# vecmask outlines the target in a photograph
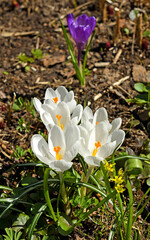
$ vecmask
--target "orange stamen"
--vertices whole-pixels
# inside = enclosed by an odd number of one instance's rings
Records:
[[[95,144],[95,149],[93,151],[92,156],[96,156],[97,151],[100,146],[101,148],[101,144],[100,141],[97,141]]]
[[[54,146],[54,150],[56,153],[56,158],[57,160],[61,160],[61,154],[60,156],[59,152],[61,149],[61,147],[59,146],[55,147]]]
[[[58,97],[54,97],[53,99],[55,103],[56,105],[58,101]]]
[[[56,115],[56,117],[58,120],[59,127],[63,130],[63,124],[60,123],[60,120],[62,116],[60,115]]]
[[[100,122],[96,122],[96,126],[98,123]]]

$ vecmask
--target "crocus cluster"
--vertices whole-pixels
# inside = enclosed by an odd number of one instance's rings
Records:
[[[61,86],[54,90],[50,88],[46,90],[44,102],[43,103],[35,97],[34,100],[34,105],[40,116],[48,132],[48,144],[41,135],[37,134],[32,136],[31,142],[31,146],[34,153],[40,161],[41,161],[57,172],[63,172],[72,167],[72,161],[78,153],[83,157],[89,168],[99,167],[102,160],[103,161],[112,154],[115,149],[118,149],[124,140],[125,135],[124,131],[120,129],[121,123],[121,118],[116,118],[110,123],[108,119],[108,115],[106,109],[102,107],[97,110],[94,115],[91,109],[87,106],[83,111],[83,107],[75,101],[73,91],[68,92],[65,87]]]

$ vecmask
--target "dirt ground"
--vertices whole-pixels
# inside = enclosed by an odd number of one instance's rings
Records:
[[[35,122],[30,113],[24,110],[18,111],[13,111],[12,107],[14,96],[31,100],[31,98],[36,97],[43,101],[45,90],[49,87],[54,89],[62,85],[74,91],[76,100],[83,104],[85,103],[91,107],[93,111],[103,106],[107,109],[111,121],[117,117],[121,117],[123,122],[122,129],[128,131],[130,127],[133,115],[134,122],[138,123],[133,125],[126,137],[123,148],[138,154],[143,150],[141,142],[149,139],[149,129],[146,127],[150,119],[147,116],[142,118],[140,114],[144,109],[126,101],[126,99],[134,97],[137,93],[134,89],[135,82],[150,83],[150,38],[147,38],[148,44],[148,48],[140,48],[137,44],[135,34],[135,22],[130,20],[129,15],[130,11],[135,7],[140,7],[146,11],[148,17],[147,22],[143,22],[143,31],[150,29],[150,5],[148,1],[143,3],[142,7],[138,5],[137,1],[129,0],[121,0],[113,1],[113,4],[107,4],[107,12],[108,18],[104,23],[102,20],[102,15],[98,5],[93,1],[77,1],[77,7],[73,6],[75,1],[59,0],[34,0],[28,1],[18,0],[19,8],[12,4],[12,1],[0,0],[0,163],[1,173],[3,177],[2,184],[9,186],[13,186],[17,184],[17,180],[10,182],[9,177],[9,173],[4,173],[8,168],[20,161],[14,157],[11,157],[16,146],[20,146],[25,150],[29,148],[31,136],[39,130],[45,131],[44,126]],[[95,28],[96,32],[87,59],[87,67],[90,71],[86,78],[86,87],[80,86],[71,62],[66,44],[60,24],[59,18],[61,18],[70,37],[70,34],[67,26],[66,15],[72,12],[76,17],[82,14],[96,17],[97,23]],[[32,57],[31,49],[41,49],[43,54],[43,59],[37,59],[32,63],[25,64],[20,62],[18,58],[18,54],[25,53],[27,56]],[[120,8],[120,35],[115,44],[114,40],[114,30],[116,23],[115,7]],[[29,133],[25,130],[21,132],[17,130],[18,122],[21,117],[31,124]],[[124,28],[128,28],[130,32],[128,36],[124,33]],[[77,52],[74,41],[70,38],[74,48],[77,56]],[[20,163],[24,163],[24,158],[21,158]],[[30,68],[28,72],[26,68],[27,64]],[[113,13],[109,10],[113,7]],[[112,45],[108,48],[108,42]],[[15,176],[18,174],[14,171]]]

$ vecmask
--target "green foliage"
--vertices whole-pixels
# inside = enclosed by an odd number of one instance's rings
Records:
[[[42,59],[43,57],[42,51],[39,49],[32,49],[31,52],[32,53],[34,58],[37,59]]]
[[[24,53],[20,53],[18,56],[19,61],[23,62],[24,63],[33,63],[34,61],[35,60],[31,57],[29,57]]]
[[[19,240],[21,238],[22,232],[15,232],[12,228],[8,229],[10,228],[5,228],[5,231],[7,235],[3,235],[4,239],[5,240]]]
[[[36,117],[36,114],[33,103],[33,99],[29,100],[30,99],[24,99],[21,97],[17,98],[19,99],[15,99],[15,101],[13,105],[13,110],[16,111],[24,110],[24,109],[29,112],[31,112],[32,116],[35,117]]]
[[[30,125],[31,127],[30,123],[26,123],[24,118],[22,117],[21,117],[18,122],[19,127],[18,125],[16,129],[20,131],[20,132],[24,131],[29,132],[30,130]]]
[[[150,36],[150,30],[147,30],[143,32],[143,37],[147,37]]]
[[[42,59],[43,57],[42,51],[39,49],[32,49],[31,52],[33,56],[34,57],[29,57],[24,53],[20,53],[18,56],[19,61],[25,63],[33,63],[35,59]]]
[[[142,83],[136,83],[134,86],[135,90],[139,92],[140,93],[142,94],[138,94],[135,98],[131,99],[127,99],[127,103],[128,102],[134,103],[141,106],[145,106],[148,109],[150,109],[150,87],[145,85]]]

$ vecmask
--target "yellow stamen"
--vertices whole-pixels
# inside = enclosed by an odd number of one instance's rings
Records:
[[[54,146],[54,150],[56,153],[56,158],[57,160],[61,160],[61,154],[60,156],[59,152],[61,149],[61,147],[59,146],[55,147]]]
[[[63,124],[60,123],[60,120],[62,116],[60,115],[56,115],[56,117],[58,120],[59,127],[63,130]]]
[[[56,105],[58,101],[58,97],[54,97],[53,99],[55,103]]]
[[[100,141],[97,141],[95,144],[95,149],[93,151],[92,156],[96,156],[97,151],[100,146],[101,148],[101,144]]]

